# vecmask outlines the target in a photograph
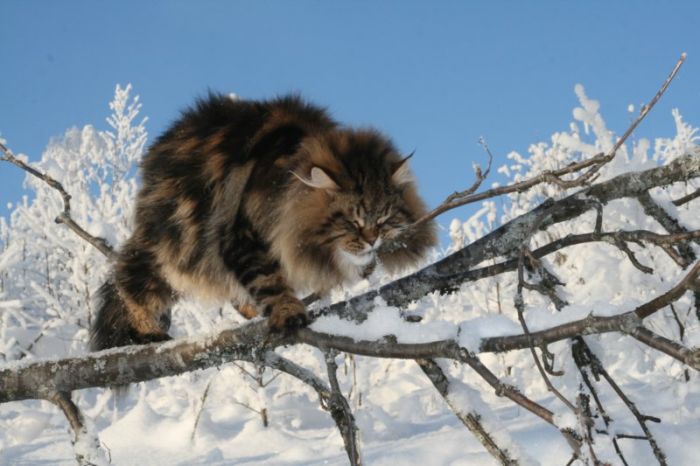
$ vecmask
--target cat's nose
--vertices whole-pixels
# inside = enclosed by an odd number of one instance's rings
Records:
[[[377,227],[366,227],[361,229],[361,235],[364,241],[371,246],[373,246],[377,240],[379,235]]]

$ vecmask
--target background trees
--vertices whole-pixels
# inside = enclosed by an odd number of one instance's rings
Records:
[[[700,398],[697,383],[699,326],[698,265],[700,163],[696,132],[675,110],[676,135],[651,141],[619,139],[607,128],[596,103],[577,85],[579,103],[568,131],[554,133],[549,141],[532,145],[526,154],[511,153],[499,170],[499,185],[480,190],[488,171],[484,163],[471,190],[461,194],[461,200],[479,200],[483,205],[470,219],[450,223],[450,248],[434,255],[424,269],[397,280],[380,272],[351,290],[336,291],[330,303],[313,303],[315,323],[295,336],[268,337],[261,321],[245,322],[231,309],[184,301],[174,312],[173,332],[186,339],[86,357],[85,350],[92,309],[90,295],[106,276],[108,258],[93,245],[53,219],[66,223],[64,199],[43,180],[29,176],[27,182],[36,195],[16,206],[9,222],[2,221],[0,324],[0,401],[49,397],[71,413],[64,391],[147,379],[118,402],[109,391],[93,388],[74,392],[73,400],[85,417],[76,450],[79,461],[100,463],[110,451],[116,462],[131,463],[157,448],[148,461],[224,463],[229,460],[311,464],[326,461],[378,464],[388,460],[420,464],[485,461],[487,453],[500,463],[630,463],[691,464]],[[136,185],[135,166],[146,144],[145,121],[138,116],[140,105],[127,88],[117,88],[107,131],[73,129],[51,143],[36,168],[60,182],[70,196],[70,217],[88,233],[115,246],[126,237]],[[0,405],[0,459],[57,458],[72,461],[63,432],[66,421],[38,401]],[[465,425],[485,449],[463,448],[470,439],[460,426]],[[95,449],[96,433],[106,449]],[[500,199],[483,194],[502,192]]]

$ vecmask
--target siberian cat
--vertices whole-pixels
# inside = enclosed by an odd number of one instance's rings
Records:
[[[90,335],[93,350],[169,339],[170,306],[183,294],[250,305],[267,318],[272,331],[291,329],[306,324],[305,306],[297,297],[302,293],[326,294],[333,287],[358,280],[370,272],[378,260],[389,272],[417,262],[436,241],[433,222],[422,224],[399,242],[391,243],[392,238],[426,212],[417,192],[406,158],[402,158],[389,140],[374,130],[359,130],[340,126],[322,109],[293,96],[264,101],[234,100],[224,95],[211,95],[188,110],[150,147],[141,164],[143,184],[137,197],[134,234],[123,244],[111,276],[99,291],[100,305]]]

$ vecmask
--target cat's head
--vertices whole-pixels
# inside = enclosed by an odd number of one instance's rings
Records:
[[[300,146],[301,164],[293,171],[295,188],[296,208],[301,218],[300,241],[309,255],[317,255],[320,260],[330,260],[349,280],[379,259],[388,269],[393,270],[416,263],[436,241],[433,224],[429,221],[401,240],[401,244],[384,247],[427,211],[417,193],[414,178],[409,166],[409,157],[401,156],[389,140],[375,131],[346,129],[308,138]]]

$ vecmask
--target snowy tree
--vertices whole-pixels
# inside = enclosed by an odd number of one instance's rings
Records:
[[[263,320],[244,321],[229,304],[222,308],[184,301],[173,312],[175,341],[85,354],[92,305],[90,295],[106,277],[110,254],[127,236],[137,180],[136,165],[146,145],[145,120],[139,120],[140,103],[127,88],[117,87],[106,131],[73,129],[51,143],[26,183],[35,194],[15,207],[9,222],[0,221],[0,358],[0,402],[44,399],[59,406],[75,431],[74,457],[83,464],[105,463],[104,449],[119,463],[134,463],[156,446],[164,462],[220,464],[244,460],[282,464],[338,462],[343,447],[350,463],[432,464],[497,462],[503,464],[647,464],[693,464],[695,452],[678,444],[691,444],[697,432],[700,319],[697,198],[700,187],[700,154],[695,130],[674,110],[675,136],[629,142],[629,130],[619,138],[607,127],[597,102],[587,97],[582,86],[574,88],[580,104],[567,131],[553,134],[550,141],[531,145],[526,156],[513,152],[498,172],[504,181],[480,191],[492,167],[477,168],[472,187],[452,195],[429,215],[435,216],[461,204],[483,202],[467,221],[453,220],[449,229],[452,244],[423,268],[400,278],[378,273],[349,290],[336,290],[328,301],[311,303],[312,326],[293,335],[270,335]],[[65,422],[40,401],[0,405],[0,462],[59,457],[69,463],[70,449],[39,447],[41,439],[59,440]],[[101,387],[142,382],[119,401]],[[488,453],[465,448],[464,426]],[[31,171],[25,159],[3,147],[6,159]],[[648,111],[644,106],[632,129]]]

